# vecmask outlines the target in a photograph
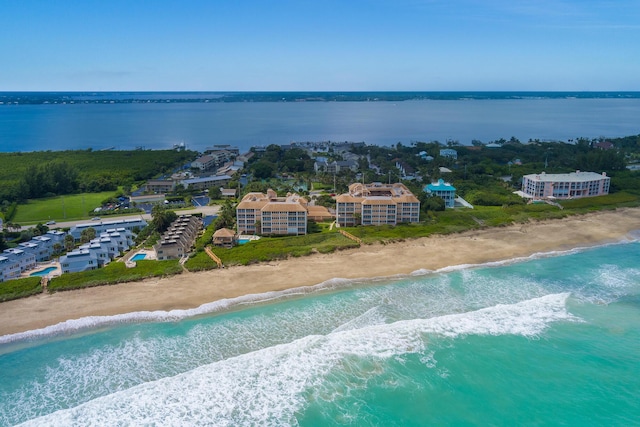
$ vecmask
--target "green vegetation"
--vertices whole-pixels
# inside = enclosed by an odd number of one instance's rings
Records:
[[[106,151],[77,150],[73,151],[58,151],[0,153],[0,201],[18,201],[27,199],[87,192],[115,191],[118,186],[130,186],[137,182],[143,181],[164,173],[169,173],[179,166],[195,158],[196,153],[191,151],[163,150]]]
[[[302,236],[292,236],[273,238],[265,238],[229,249],[219,248],[214,249],[215,254],[219,256],[225,266],[238,265],[244,265],[275,260],[309,255],[313,253],[329,253],[339,250],[358,247],[357,243],[336,232],[331,233],[321,233]]]
[[[0,283],[0,302],[2,302],[26,297],[38,294],[42,292],[42,287],[40,283],[41,277],[28,277],[18,279],[10,280]]]
[[[114,284],[135,281],[153,277],[161,277],[179,274],[184,271],[177,260],[158,261],[150,260],[141,260],[136,262],[136,267],[132,268],[127,268],[125,264],[121,262],[113,262],[103,268],[89,271],[73,273],[67,273],[52,279],[48,287],[51,292]]]
[[[113,197],[115,193],[113,190],[108,192],[76,194],[76,195],[59,196],[39,199],[32,199],[18,206],[13,221],[20,224],[27,224],[47,221],[52,219],[59,220],[76,220],[88,218],[90,210],[100,206],[103,200]]]
[[[216,269],[217,265],[215,261],[204,251],[197,252],[187,260],[184,266],[188,271],[192,272],[208,270]]]

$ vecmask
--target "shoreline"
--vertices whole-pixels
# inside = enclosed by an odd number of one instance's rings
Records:
[[[624,208],[613,211],[602,211],[561,219],[474,230],[452,235],[438,235],[395,243],[369,245],[330,254],[319,254],[286,260],[193,273],[184,273],[177,276],[39,295],[17,300],[0,303],[0,337],[51,326],[70,320],[94,316],[113,316],[131,313],[195,309],[204,304],[218,302],[222,311],[240,305],[244,298],[224,306],[224,300],[319,285],[334,279],[363,280],[408,275],[421,270],[437,270],[447,267],[482,264],[530,256],[536,254],[620,242],[632,232],[640,229],[640,208]]]

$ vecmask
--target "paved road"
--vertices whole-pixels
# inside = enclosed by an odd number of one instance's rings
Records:
[[[213,206],[203,206],[195,208],[176,211],[177,214],[191,214],[200,213],[204,216],[213,215],[217,215],[221,207],[218,204]],[[47,226],[51,229],[69,228],[79,224],[90,223],[99,221],[91,221],[89,218],[84,220],[70,221],[58,222],[55,224]],[[100,219],[107,221],[138,218],[141,217],[148,221],[152,219],[150,214],[139,214],[135,215],[115,216],[105,216]],[[28,228],[33,226],[24,226],[23,229]]]

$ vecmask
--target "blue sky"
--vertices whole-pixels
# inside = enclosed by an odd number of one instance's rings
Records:
[[[636,0],[339,0],[197,0],[187,1],[152,0],[64,1],[0,0],[0,91],[45,90],[78,91],[256,91],[531,90],[640,90],[640,1]]]

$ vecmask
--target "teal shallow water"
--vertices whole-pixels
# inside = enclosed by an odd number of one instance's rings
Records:
[[[634,242],[492,265],[427,272],[408,277],[359,283],[336,280],[313,289],[265,296],[269,301],[247,302],[227,311],[204,314],[217,308],[213,305],[194,312],[138,314],[110,319],[88,319],[31,334],[0,338],[0,425],[166,425],[383,425],[387,426],[462,425],[640,425],[640,243]],[[116,323],[145,318],[146,323]],[[95,329],[76,327],[96,324]]]

